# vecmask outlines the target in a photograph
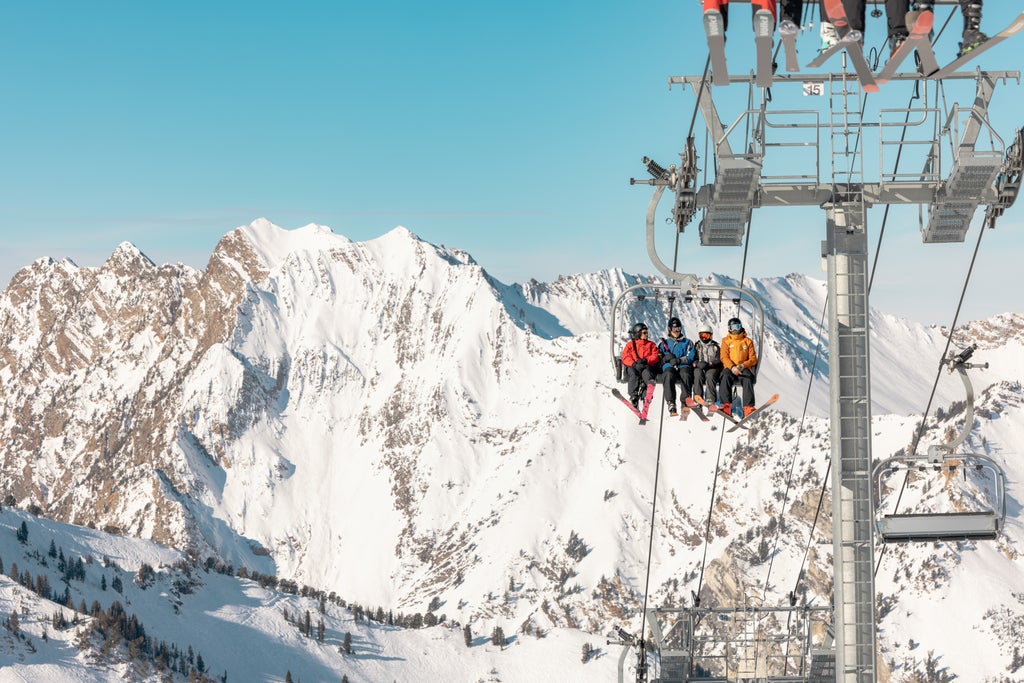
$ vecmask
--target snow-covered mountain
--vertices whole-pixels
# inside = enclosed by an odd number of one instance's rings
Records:
[[[831,595],[830,502],[814,517],[828,463],[828,356],[823,339],[824,283],[798,275],[748,282],[767,312],[759,392],[780,391],[778,407],[745,436],[723,433],[716,424],[676,420],[642,426],[608,394],[614,384],[609,335],[612,304],[619,292],[647,279],[615,270],[516,286],[497,282],[466,253],[425,243],[403,228],[358,244],[315,224],[289,232],[262,220],[226,234],[202,273],[184,266],[158,266],[126,242],[98,269],[45,258],[18,272],[0,299],[0,411],[3,493],[9,503],[43,516],[8,510],[0,522],[11,529],[1,559],[41,567],[27,545],[10,540],[24,520],[31,536],[58,535],[84,557],[114,557],[127,573],[152,564],[166,590],[151,619],[182,651],[191,633],[218,647],[201,649],[209,672],[244,680],[281,680],[284,668],[236,659],[232,649],[238,624],[268,641],[267,656],[314,658],[320,668],[290,667],[300,680],[422,680],[412,670],[454,680],[577,680],[612,677],[619,649],[602,641],[613,625],[637,631],[647,576],[651,505],[658,470],[658,510],[650,569],[650,602],[681,605],[699,590],[703,604],[726,604],[755,593],[765,604],[783,604],[789,591],[826,605]],[[933,650],[936,666],[965,680],[1020,680],[1020,643],[1024,633],[1024,565],[1019,557],[1022,465],[1008,455],[1024,435],[1024,315],[1010,313],[960,328],[954,342],[980,344],[975,358],[992,366],[972,373],[980,404],[970,447],[995,457],[1008,469],[1007,534],[994,543],[897,547],[884,554],[876,583],[885,608],[881,623],[884,668],[893,681],[911,680]],[[874,455],[881,460],[911,444],[946,347],[945,331],[873,311],[871,340]],[[249,581],[206,572],[193,593],[175,592],[187,565],[211,563],[313,587],[374,611],[445,614],[447,626],[417,631],[360,625],[373,662],[358,660],[304,637],[282,647],[274,614],[311,607]],[[954,434],[961,414],[949,407],[964,398],[960,379],[943,371],[921,450]],[[904,498],[961,510],[987,493],[984,483],[949,480]],[[720,331],[733,308],[699,301],[673,308],[691,333],[702,322]],[[665,300],[629,301],[625,320],[643,319],[657,331],[670,314]],[[464,625],[482,639],[498,626],[515,638],[516,647],[464,646]],[[334,602],[324,621],[332,637],[357,626],[352,613]],[[69,582],[75,604],[105,598],[92,571],[87,582]],[[0,584],[0,610],[30,601],[10,580]],[[13,646],[0,661],[30,668],[33,656]],[[579,652],[584,641],[603,648],[602,655],[583,665]],[[67,656],[85,680],[106,680],[77,658]],[[965,628],[936,629],[953,612]],[[194,616],[164,614],[172,602]],[[708,284],[737,284],[713,275]]]

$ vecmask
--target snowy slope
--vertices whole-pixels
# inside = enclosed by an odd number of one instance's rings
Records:
[[[180,266],[158,266],[124,243],[99,270],[44,259],[18,273],[0,300],[0,371],[5,489],[22,508],[37,504],[47,517],[154,539],[202,561],[205,557],[319,588],[374,609],[424,613],[430,603],[483,639],[498,625],[517,640],[504,653],[464,647],[461,629],[366,629],[366,643],[396,655],[357,660],[363,668],[344,669],[326,645],[284,639],[261,614],[280,598],[214,574],[180,608],[189,612],[187,629],[161,626],[176,643],[203,624],[243,623],[272,642],[267,657],[299,652],[330,670],[359,673],[359,680],[399,680],[412,664],[461,680],[485,680],[496,666],[503,681],[612,678],[618,652],[602,639],[617,624],[635,632],[645,592],[655,471],[658,509],[649,580],[651,602],[682,605],[697,591],[706,604],[722,604],[755,594],[767,604],[782,604],[790,591],[820,604],[830,599],[830,502],[811,528],[828,462],[828,351],[820,343],[825,284],[799,275],[747,282],[765,307],[766,325],[759,395],[778,390],[782,399],[751,433],[726,434],[713,423],[654,420],[642,429],[614,398],[609,332],[612,302],[624,288],[651,280],[615,270],[516,286],[497,282],[466,253],[425,243],[403,227],[358,244],[315,224],[289,232],[260,219],[225,236],[202,274]],[[980,404],[973,444],[1007,466],[1010,519],[1005,539],[974,549],[949,545],[897,549],[884,555],[877,592],[899,599],[881,621],[883,651],[899,676],[922,666],[928,647],[942,653],[941,665],[962,675],[1006,676],[1014,655],[1006,636],[1024,611],[1012,588],[1022,584],[1019,466],[1009,455],[1020,438],[1023,316],[1010,314],[961,329],[958,345],[976,341],[991,369],[972,372]],[[876,312],[872,312],[872,397],[876,459],[888,457],[911,443],[946,347],[944,331]],[[892,577],[904,565],[949,577],[912,583],[923,601],[955,601],[988,657],[985,671],[935,629],[905,575]],[[673,309],[691,334],[704,322],[720,333],[731,307],[699,302]],[[903,500],[965,503],[982,498],[984,485],[954,480]],[[669,315],[666,301],[626,301],[625,320],[644,319],[657,332]],[[961,381],[943,370],[932,410],[964,399]],[[960,416],[933,421],[920,447],[946,439]],[[579,659],[585,635],[606,654],[585,665]],[[356,626],[342,609],[326,623],[333,634]],[[236,673],[238,665],[226,654],[210,670]],[[987,571],[1002,591],[969,579]],[[272,675],[261,659],[245,672]],[[737,284],[714,274],[704,284]],[[304,680],[320,680],[318,669],[304,669]]]

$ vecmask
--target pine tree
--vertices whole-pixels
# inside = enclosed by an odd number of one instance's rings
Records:
[[[472,631],[470,626],[467,622],[463,630],[465,644],[467,647],[471,647],[473,638]]]
[[[351,634],[347,631],[344,636],[343,643],[343,650],[345,654],[352,654],[352,641]]]
[[[318,620],[317,627],[317,634],[316,638],[318,642],[323,643],[325,639],[325,625],[322,618]]]
[[[106,591],[107,589],[107,583],[105,575],[101,575],[101,585],[100,583],[101,590]]]
[[[310,637],[312,635],[311,616],[310,611],[306,609],[302,628],[303,633],[306,637]]]
[[[500,626],[495,626],[492,632],[491,640],[492,644],[503,647],[505,644],[505,636],[503,630]]]
[[[111,585],[112,589],[121,594],[123,590],[123,584],[121,580],[119,575],[115,575],[112,580]]]
[[[19,542],[23,544],[27,544],[29,533],[27,525],[25,521],[23,520],[17,532],[16,533],[16,537]]]
[[[285,679],[285,683],[293,683],[293,679],[290,671],[289,669],[286,673]]]
[[[49,557],[53,558],[57,558],[57,552],[55,543],[53,539],[51,539],[48,552]]]

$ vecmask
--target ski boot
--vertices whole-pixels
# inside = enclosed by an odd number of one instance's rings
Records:
[[[823,20],[820,24],[820,34],[822,42],[821,44],[820,51],[824,52],[838,43],[839,37],[834,25],[831,23]]]
[[[988,36],[979,30],[975,29],[966,29],[963,34],[962,40],[959,44],[960,48],[958,52],[958,57],[962,56],[980,45],[988,39]]]

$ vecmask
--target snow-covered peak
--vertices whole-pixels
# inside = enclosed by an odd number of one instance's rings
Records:
[[[343,236],[335,234],[329,227],[317,224],[309,224],[300,228],[289,230],[278,226],[264,218],[260,218],[247,225],[237,229],[250,245],[266,270],[273,270],[290,255],[297,252],[310,252],[325,251],[349,244],[350,240]]]

